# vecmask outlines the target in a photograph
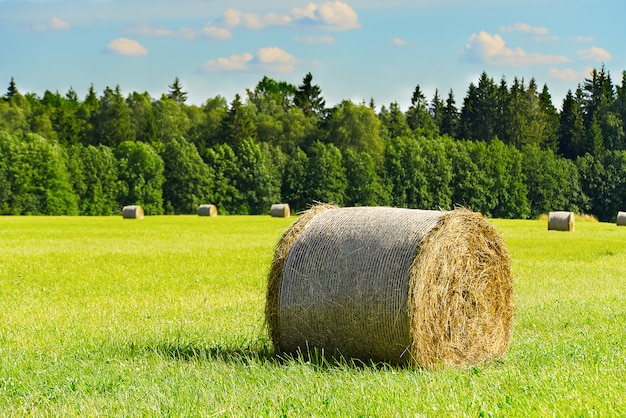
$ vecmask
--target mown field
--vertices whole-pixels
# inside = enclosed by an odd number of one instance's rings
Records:
[[[0,416],[565,416],[626,416],[626,227],[588,221],[577,221],[575,233],[547,231],[547,220],[492,220],[505,239],[511,256],[515,287],[516,315],[511,348],[504,358],[474,367],[427,372],[381,365],[363,366],[275,358],[263,326],[264,291],[275,242],[294,218],[227,216],[206,219],[195,216],[147,217],[142,220],[124,220],[120,217],[0,217]]]

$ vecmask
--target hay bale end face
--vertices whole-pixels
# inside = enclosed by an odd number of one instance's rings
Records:
[[[142,207],[138,205],[131,205],[123,207],[122,212],[124,220],[125,219],[143,219],[144,217],[144,212]]]
[[[215,205],[209,204],[203,204],[199,206],[198,211],[198,215],[201,216],[216,217],[218,214],[217,208]]]
[[[616,225],[619,226],[626,226],[626,212],[622,211],[618,211],[616,221]]]
[[[272,217],[278,217],[289,218],[290,216],[290,208],[289,204],[285,203],[281,204],[274,204],[271,206],[270,213]]]
[[[548,218],[548,230],[563,231],[574,231],[575,227],[575,215],[573,212],[563,211],[557,211],[553,212],[550,212]]]
[[[379,207],[340,208],[328,205],[318,205],[305,212],[283,235],[277,244],[269,275],[265,312],[271,338],[278,353],[295,353],[315,349],[348,357],[428,368],[476,364],[505,353],[510,343],[513,312],[513,290],[509,258],[504,243],[493,226],[479,214],[462,209],[447,212]]]

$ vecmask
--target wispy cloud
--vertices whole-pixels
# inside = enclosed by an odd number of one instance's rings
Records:
[[[315,45],[320,44],[335,44],[335,40],[332,36],[325,35],[321,36],[311,36],[295,37],[295,41],[299,43]]]
[[[246,52],[240,55],[232,55],[228,57],[223,57],[207,61],[202,68],[206,71],[244,71],[250,69],[251,65],[257,64],[267,71],[282,73],[289,73],[293,72],[298,61],[295,57],[283,49],[276,47],[266,47],[258,50],[255,55]]]
[[[359,28],[360,24],[357,13],[346,3],[339,1],[320,3],[308,3],[305,7],[293,9],[285,13],[277,13],[273,12],[264,14],[252,13],[233,8],[225,10],[221,17],[215,21],[208,23],[201,29],[185,28],[175,30],[147,25],[136,27],[128,30],[127,33],[144,36],[168,36],[186,39],[193,39],[200,35],[204,35],[215,40],[227,40],[233,38],[233,30],[241,28],[252,30],[259,30],[272,27],[282,27],[305,26],[309,28],[317,28],[327,30],[347,30]],[[297,42],[309,44],[335,44],[335,39],[330,36],[306,36],[294,38]]]
[[[229,9],[224,12],[222,19],[223,25],[229,28],[233,28],[242,27],[247,29],[256,30],[276,26],[304,25],[317,26],[332,30],[347,30],[359,28],[360,24],[357,13],[346,3],[339,1],[321,3],[320,4],[310,3],[302,8],[295,8],[287,13],[268,13],[264,14],[250,13],[235,9]]]
[[[595,38],[592,36],[580,36],[580,35],[575,37],[575,41],[583,43],[590,43],[595,41]]]
[[[606,49],[599,47],[594,46],[587,49],[577,51],[580,58],[585,60],[592,61],[603,62],[607,62],[612,60],[612,56]]]
[[[532,26],[526,23],[519,23],[515,23],[515,24],[511,26],[502,26],[499,30],[503,33],[523,33],[527,34],[532,35],[533,40],[541,42],[552,41],[557,41],[558,39],[555,35],[551,34],[547,28],[543,27],[536,26]]]
[[[534,27],[528,24],[524,23],[516,23],[511,26],[501,26],[501,32],[506,33],[514,32],[518,32],[529,33],[537,35],[546,35],[550,32],[547,28],[541,27]]]
[[[34,30],[39,31],[54,31],[67,30],[71,28],[71,25],[66,21],[60,18],[52,16],[49,21],[45,23],[37,24],[33,27]]]
[[[232,55],[228,57],[219,58],[212,60],[206,62],[203,68],[208,71],[213,71],[217,70],[226,71],[242,71],[247,69],[248,65],[252,60],[254,58],[252,54],[248,53],[245,53],[241,55]]]
[[[118,38],[111,41],[107,46],[107,50],[113,53],[126,56],[142,56],[148,54],[148,50],[135,40],[130,39],[126,38]]]
[[[567,56],[550,54],[530,53],[521,48],[508,48],[503,38],[498,34],[492,35],[482,30],[480,33],[471,35],[463,51],[463,57],[470,62],[476,62],[489,64],[513,66],[548,65],[552,65],[569,62]]]
[[[570,82],[574,82],[581,79],[581,73],[570,68],[565,68],[561,69],[555,68],[550,68],[549,73],[552,78],[557,80]]]
[[[403,39],[395,37],[390,40],[390,43],[391,45],[400,47],[403,46],[407,46],[411,43]]]
[[[229,29],[212,26],[205,26],[202,31],[205,35],[213,39],[220,40],[227,40],[232,38],[232,33]]]
[[[171,36],[186,39],[194,39],[197,35],[197,31],[192,28],[186,27],[181,28],[176,30],[148,25],[136,27],[130,29],[126,31],[128,33],[145,36],[163,37],[167,36]]]

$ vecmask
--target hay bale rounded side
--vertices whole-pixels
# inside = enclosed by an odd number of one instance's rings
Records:
[[[548,220],[548,230],[563,231],[574,231],[575,227],[575,215],[573,212],[563,211],[555,211],[549,213]]]
[[[270,213],[272,217],[278,217],[289,218],[290,216],[290,208],[289,204],[285,203],[281,204],[273,204],[270,209]]]
[[[123,218],[126,219],[143,219],[144,217],[144,212],[142,207],[138,205],[131,205],[127,206],[124,206],[122,210]]]
[[[626,226],[626,212],[622,211],[618,211],[616,221],[616,225],[619,226]]]
[[[295,353],[309,349],[319,349],[329,353],[339,352],[348,357],[430,368],[445,365],[457,366],[478,363],[506,353],[510,342],[513,312],[513,290],[509,258],[504,243],[491,224],[479,214],[463,209],[447,212],[375,207],[345,208],[319,205],[304,213],[285,233],[278,242],[269,275],[265,314],[271,338],[278,352]]]
[[[199,206],[198,211],[198,215],[201,216],[215,217],[218,216],[218,212],[216,206],[212,204],[203,204]]]

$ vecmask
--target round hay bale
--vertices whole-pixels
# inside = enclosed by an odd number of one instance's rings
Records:
[[[617,226],[626,226],[626,212],[620,211],[618,211],[616,221]]]
[[[289,204],[285,203],[281,204],[273,204],[271,207],[270,213],[272,217],[278,217],[289,218],[290,216],[290,208]]]
[[[215,217],[218,215],[217,208],[215,205],[211,204],[203,204],[199,206],[198,211],[198,215],[201,216]]]
[[[144,217],[144,212],[142,207],[138,205],[128,205],[130,206],[125,206],[122,211],[124,220],[125,219],[143,219]]]
[[[563,211],[556,211],[554,212],[550,212],[548,218],[548,230],[565,231],[574,231],[575,225],[575,215],[573,212]]]
[[[463,209],[446,212],[377,207],[339,208],[328,205],[318,205],[305,212],[283,235],[277,244],[268,279],[265,313],[270,335],[277,352],[296,353],[313,349],[354,358],[427,368],[476,364],[505,353],[510,343],[513,313],[513,288],[509,257],[504,242],[494,228],[482,215]]]

